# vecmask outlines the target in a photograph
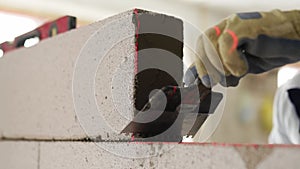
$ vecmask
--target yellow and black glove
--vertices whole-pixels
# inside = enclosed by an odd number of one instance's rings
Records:
[[[238,83],[240,78],[249,73],[261,73],[269,70],[289,63],[300,61],[300,10],[287,11],[285,12],[278,10],[274,10],[269,12],[263,12],[241,13],[235,14],[227,18],[217,25],[204,32],[204,34],[199,37],[196,51],[197,55],[194,59],[194,63],[189,69],[189,71],[194,72],[195,76],[200,78],[203,84],[209,87],[219,83],[224,86],[236,86]]]

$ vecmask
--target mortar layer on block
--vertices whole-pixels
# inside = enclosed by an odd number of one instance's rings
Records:
[[[183,44],[182,45],[183,34],[182,21],[173,17],[141,10],[138,10],[139,23],[134,9],[104,20],[54,37],[43,41],[34,47],[20,49],[9,53],[0,59],[0,93],[0,129],[1,137],[17,139],[48,140],[79,140],[89,137],[100,140],[117,140],[130,139],[129,136],[120,135],[120,132],[134,116],[135,108],[140,109],[147,99],[150,91],[164,86],[181,83],[182,75],[182,62],[176,62],[176,70],[163,70],[175,76],[171,77],[156,69],[147,70],[149,65],[156,68],[162,65],[173,65],[171,57],[175,56],[181,60]],[[137,32],[140,36],[137,39]]]

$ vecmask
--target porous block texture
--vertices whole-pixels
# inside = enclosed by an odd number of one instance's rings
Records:
[[[0,168],[3,169],[38,169],[39,167],[39,144],[41,143],[35,142],[4,142],[0,141]]]
[[[97,143],[93,142],[39,142],[35,143],[31,142],[13,141],[2,141],[0,144],[0,168],[21,169],[78,169],[103,168],[119,169],[120,168],[128,169],[137,168],[172,168],[176,169],[189,168],[218,169],[230,169],[234,168],[243,169],[266,169],[299,168],[300,163],[299,160],[300,146],[250,145],[233,145],[211,144],[185,144],[163,143],[151,143],[101,142]]]
[[[135,114],[148,101],[149,93],[154,89],[158,89],[166,85],[181,84],[182,74],[183,25],[182,21],[173,17],[141,10],[135,9],[117,15],[87,26],[79,28],[43,41],[31,48],[24,48],[7,53],[0,61],[0,137],[9,139],[58,140],[64,141],[71,140],[93,139],[98,140],[117,140],[130,139],[130,136],[120,134],[123,128],[131,121]]]

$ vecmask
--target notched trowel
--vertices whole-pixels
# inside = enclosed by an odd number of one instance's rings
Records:
[[[121,132],[122,133],[132,134],[136,141],[173,141],[180,142],[183,136],[190,136],[194,137],[197,132],[210,114],[214,113],[216,109],[223,97],[222,93],[214,92],[209,88],[205,87],[201,82],[199,83],[188,87],[168,86],[163,88],[152,96],[142,110],[136,113],[136,115],[133,119]]]

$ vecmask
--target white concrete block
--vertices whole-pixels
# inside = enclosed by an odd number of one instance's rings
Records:
[[[17,50],[9,53],[0,59],[0,131],[1,137],[10,138],[19,138],[45,140],[74,140],[89,137],[98,138],[109,140],[129,139],[128,136],[120,135],[120,132],[133,117],[135,108],[140,109],[147,100],[152,89],[167,85],[176,84],[174,80],[180,83],[182,76],[182,62],[178,62],[182,56],[182,21],[178,19],[164,15],[137,10],[131,10],[96,23],[57,36],[43,41],[34,47]],[[175,70],[169,69],[165,70],[173,75],[173,79],[156,70],[152,71],[148,68],[159,68],[166,65],[177,65]]]
[[[149,143],[101,143],[97,144],[93,143],[42,143],[41,156],[42,156],[41,165],[41,169],[50,169],[55,168],[66,169],[71,168],[75,169],[90,168],[122,168],[126,169],[137,168],[172,168],[176,169],[187,168],[211,168],[215,169],[224,168],[228,169],[235,168],[243,169],[245,166],[241,158],[234,148],[230,147],[218,147],[187,144],[167,144],[157,143],[153,144]]]
[[[35,142],[6,142],[0,141],[0,168],[3,169],[39,169],[39,144],[41,143]]]
[[[300,164],[299,157],[300,159],[300,155],[299,146],[292,146],[290,147],[285,147],[277,148],[267,157],[266,157],[264,161],[260,163],[257,167],[257,169],[267,169],[271,168],[274,169],[291,168],[289,169],[295,168],[299,168]]]
[[[297,160],[299,158],[300,146],[260,145],[201,144],[193,143],[186,144],[166,143],[107,142],[35,142],[13,141],[0,141],[0,168],[19,169],[77,169],[91,169],[106,168],[117,169],[122,168],[126,169],[141,168],[172,168],[176,169],[189,168],[217,169],[222,168],[227,169],[236,168],[240,169],[291,168],[298,168],[299,164]]]
[[[299,157],[300,147],[287,147],[260,145],[232,145],[210,144],[184,144],[162,143],[118,143],[114,142],[108,143],[58,143],[41,143],[41,169],[50,169],[54,168],[65,169],[71,168],[75,169],[92,168],[122,168],[126,169],[137,168],[170,168],[175,169],[190,168],[213,169],[221,169],[219,168],[230,169],[234,168],[243,169],[268,168],[297,168],[298,164],[296,158]]]

